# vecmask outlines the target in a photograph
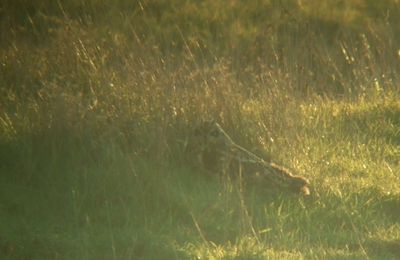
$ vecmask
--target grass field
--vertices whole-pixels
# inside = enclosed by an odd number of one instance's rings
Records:
[[[397,0],[305,1],[275,1],[109,0],[2,0],[0,8],[0,259],[400,259],[400,94],[399,90],[400,50],[400,6]],[[185,142],[194,125],[201,120],[215,118],[236,142],[259,155],[273,160],[310,179],[312,194],[307,198],[281,192],[271,192],[258,185],[242,191],[235,184],[227,185],[207,176],[185,159]]]

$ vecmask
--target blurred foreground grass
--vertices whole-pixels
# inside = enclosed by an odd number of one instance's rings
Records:
[[[234,1],[106,1],[95,0],[51,1],[4,0],[0,5],[0,213],[0,256],[12,259],[222,259],[327,259],[396,259],[400,254],[400,193],[399,182],[400,106],[398,90],[400,11],[397,1]],[[260,155],[272,158],[311,179],[314,194],[309,198],[299,198],[285,194],[274,194],[260,187],[251,187],[242,194],[235,185],[228,191],[217,180],[211,180],[183,160],[184,142],[194,123],[211,117],[217,119],[238,143]]]

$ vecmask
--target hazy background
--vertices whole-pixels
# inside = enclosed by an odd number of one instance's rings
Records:
[[[278,259],[394,259],[400,255],[400,190],[399,186],[400,130],[399,72],[400,66],[400,4],[398,0],[300,1],[214,1],[168,0],[131,1],[125,0],[1,0],[0,9],[0,256],[15,259]],[[216,179],[206,178],[184,154],[187,137],[199,120],[215,118],[237,142],[260,156],[274,160],[311,180],[312,196],[306,199],[283,193],[272,193],[260,187],[250,187],[242,193],[233,182],[228,189]]]

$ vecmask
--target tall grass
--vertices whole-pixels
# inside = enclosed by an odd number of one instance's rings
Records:
[[[0,170],[1,174],[0,255],[11,258],[122,259],[177,258],[277,258],[394,258],[399,255],[399,205],[398,171],[400,108],[398,91],[399,49],[399,7],[396,1],[284,1],[226,2],[204,1],[102,1],[96,0],[62,1],[6,1],[0,4]],[[185,161],[184,145],[193,127],[200,119],[216,118],[236,142],[262,156],[272,158],[312,180],[313,196],[307,199],[272,193],[258,186],[243,190],[234,184],[227,188],[217,181],[204,176]]]

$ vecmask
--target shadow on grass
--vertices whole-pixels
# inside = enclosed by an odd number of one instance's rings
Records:
[[[400,257],[400,241],[399,239],[395,240],[386,240],[370,239],[372,240],[367,240],[365,243],[367,252],[372,255],[376,256],[385,257],[394,257],[395,259],[399,259]]]
[[[15,226],[2,234],[15,234],[11,237],[0,237],[0,251],[4,256],[18,258],[37,256],[48,258],[67,256],[81,258],[87,255],[91,257],[105,255],[111,258],[115,255],[124,259],[157,259],[164,255],[169,259],[181,259],[188,255],[174,248],[173,243],[183,244],[206,241],[217,246],[236,245],[245,237],[255,238],[265,247],[286,251],[293,250],[303,252],[304,248],[323,247],[356,251],[359,255],[364,248],[368,255],[398,255],[398,241],[390,240],[371,239],[369,234],[377,228],[384,230],[398,222],[400,203],[399,196],[383,194],[380,190],[371,188],[359,191],[344,189],[341,195],[315,186],[311,196],[304,198],[292,193],[269,188],[261,183],[241,189],[237,183],[225,183],[188,168],[171,165],[162,168],[149,161],[134,159],[122,153],[118,157],[83,162],[79,155],[71,155],[67,161],[61,162],[62,155],[53,154],[54,161],[48,164],[46,156],[38,156],[33,174],[46,173],[47,181],[40,177],[34,186],[21,182],[10,181],[10,188],[1,192],[8,194],[9,201],[1,203],[1,207],[15,207],[5,218],[4,223],[14,218]],[[252,256],[251,252],[242,254],[244,258]],[[22,229],[15,230],[19,224],[26,228]],[[51,176],[52,170],[61,171]],[[40,197],[34,188],[40,188]],[[19,166],[9,164],[9,169]],[[25,186],[30,187],[29,192],[25,191]],[[76,248],[76,255],[70,252]],[[20,190],[14,189],[21,184]],[[2,182],[3,189],[7,182]],[[74,166],[71,171],[70,164]]]
[[[397,223],[400,223],[400,196],[399,194],[397,195],[387,195],[383,196],[382,201],[380,207],[383,213],[387,216],[393,221]]]
[[[368,109],[359,111],[350,111],[352,112],[345,111],[339,115],[336,119],[331,122],[331,126],[340,126],[342,132],[347,135],[351,136],[355,135],[370,138],[374,135],[379,138],[384,139],[388,144],[400,145],[400,106],[395,103],[389,103],[387,104],[378,104],[377,106],[369,107]]]

